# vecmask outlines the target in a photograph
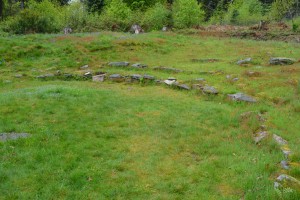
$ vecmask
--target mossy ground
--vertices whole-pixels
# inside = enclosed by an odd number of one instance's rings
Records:
[[[246,40],[189,36],[172,33],[153,33],[138,35],[115,33],[98,33],[96,34],[77,34],[69,36],[55,35],[31,35],[0,38],[0,132],[26,132],[32,134],[30,138],[0,143],[0,199],[242,199],[299,199],[299,195],[296,191],[277,194],[273,187],[274,180],[282,172],[279,163],[284,158],[278,146],[269,138],[257,146],[253,141],[253,133],[258,125],[254,123],[241,123],[240,114],[249,111],[262,112],[267,120],[266,125],[270,133],[278,134],[288,141],[293,154],[291,159],[294,164],[289,174],[299,179],[300,143],[299,131],[300,109],[300,63],[289,66],[268,66],[269,57],[285,56],[299,59],[300,51],[299,44],[269,41],[265,42]],[[149,74],[161,79],[176,77],[180,82],[190,84],[191,80],[198,78],[205,78],[208,85],[215,86],[221,93],[217,96],[206,96],[201,93],[171,89],[166,86],[152,84],[148,85],[110,82],[97,83],[90,81],[67,81],[59,80],[39,81],[35,77],[42,74],[53,73],[59,70],[63,73],[84,74],[79,68],[87,63],[90,67],[90,71],[97,72],[118,73],[123,75],[138,74]],[[227,99],[225,95],[236,92],[243,92],[256,98],[259,102],[255,104],[232,102]],[[149,65],[148,69],[114,68],[105,64],[110,61],[128,61],[132,63],[140,62]],[[169,66],[185,71],[175,74],[152,70],[153,66]],[[239,66],[235,64],[238,59],[253,57],[254,63],[247,66]],[[221,61],[210,63],[196,63],[192,59],[215,58]],[[260,72],[258,77],[247,77],[247,71]],[[226,79],[226,75],[240,78],[236,83]],[[23,74],[22,78],[16,78],[15,74]]]

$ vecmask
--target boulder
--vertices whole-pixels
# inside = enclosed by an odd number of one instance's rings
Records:
[[[131,80],[131,82],[138,81],[140,81],[143,77],[143,76],[138,74],[134,74],[130,76]]]
[[[144,64],[138,63],[134,63],[136,64],[131,65],[131,67],[136,68],[147,68],[148,66]]]
[[[183,71],[178,69],[167,67],[163,67],[159,66],[161,67],[155,67],[153,68],[154,70],[163,71],[177,73],[183,72]]]
[[[137,24],[135,24],[131,26],[130,33],[135,34],[139,34],[144,32],[145,31],[141,28],[142,27]]]
[[[105,74],[100,74],[102,75],[97,75],[92,77],[92,80],[95,82],[103,82],[105,78]]]
[[[281,137],[275,134],[273,134],[273,138],[277,144],[281,145],[280,146],[286,145],[289,143]]]
[[[235,94],[228,94],[228,96],[231,100],[236,101],[242,101],[246,102],[255,103],[257,102],[257,100],[250,96],[246,95],[242,93],[237,93]]]
[[[296,61],[296,60],[289,58],[279,57],[277,58],[271,58],[269,62],[271,65],[290,65],[295,63]]]
[[[0,141],[16,140],[20,138],[26,138],[31,136],[30,134],[26,133],[0,133]]]
[[[268,132],[264,131],[263,131],[256,133],[254,139],[255,143],[257,144],[262,141],[262,140],[268,136]]]
[[[128,62],[112,62],[108,63],[109,66],[114,67],[125,67],[129,66],[130,63]]]
[[[109,76],[109,79],[113,81],[120,82],[124,81],[125,80],[124,76],[122,76],[119,74],[113,74]]]
[[[247,64],[251,64],[252,60],[252,58],[247,58],[243,60],[239,60],[237,63],[239,65]]]
[[[202,92],[206,94],[212,94],[217,95],[219,93],[218,90],[217,90],[212,86],[205,86],[201,87]]]

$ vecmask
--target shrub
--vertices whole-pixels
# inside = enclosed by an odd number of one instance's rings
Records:
[[[263,19],[263,15],[262,14],[264,9],[260,1],[258,0],[251,0],[245,1],[241,0],[237,0],[235,1],[229,5],[228,11],[224,18],[224,22],[230,24],[247,25],[259,22]]]
[[[173,19],[174,27],[179,28],[187,28],[199,25],[203,22],[204,18],[204,12],[202,9],[201,4],[198,4],[196,0],[175,0],[172,7],[172,15]]]
[[[45,0],[40,3],[37,3],[33,1],[29,2],[28,7],[22,11],[13,18],[8,19],[4,24],[3,29],[7,32],[15,33],[19,34],[30,33],[51,33],[56,32],[62,29],[63,24],[62,23],[62,15],[59,7],[56,6],[48,0]]]
[[[73,31],[81,32],[86,26],[88,22],[88,13],[83,3],[79,2],[75,2],[73,3],[72,3],[68,6],[65,8],[64,17],[64,25],[73,29]]]
[[[106,8],[101,16],[103,28],[107,30],[117,30],[124,31],[129,29],[130,28],[130,24],[132,20],[132,14],[130,8],[121,0],[112,0],[108,6]]]
[[[269,16],[271,20],[274,20],[279,21],[283,19],[287,13],[291,12],[294,4],[295,4],[295,0],[277,0],[272,3],[272,4],[270,12],[270,16]],[[291,15],[290,17],[292,17]]]
[[[170,14],[170,11],[164,6],[160,3],[157,3],[156,5],[151,8],[148,9],[145,13],[144,17],[142,21],[142,26],[147,30],[161,30],[163,27],[164,26],[168,25],[168,18]]]

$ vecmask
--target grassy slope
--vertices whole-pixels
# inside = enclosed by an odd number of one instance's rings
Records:
[[[0,132],[27,132],[33,134],[33,138],[0,143],[0,199],[63,199],[238,199],[242,197],[246,199],[273,199],[278,198],[273,188],[273,181],[281,171],[278,164],[283,158],[279,149],[270,139],[259,145],[253,144],[252,132],[256,125],[241,126],[239,119],[241,113],[252,110],[266,112],[268,130],[287,138],[294,153],[292,160],[299,163],[300,157],[299,145],[300,115],[299,86],[300,64],[284,67],[266,65],[270,56],[285,56],[297,58],[300,54],[299,45],[279,42],[260,42],[232,39],[202,38],[170,34],[154,33],[135,36],[115,33],[100,33],[69,36],[49,35],[35,35],[0,38],[0,54],[6,61],[0,65]],[[173,76],[186,83],[195,78],[204,77],[208,84],[217,87],[222,94],[217,97],[209,97],[191,92],[172,90],[164,86],[105,83],[101,84],[85,81],[36,81],[33,76],[58,71],[82,74],[78,67],[88,63],[93,70],[124,74],[145,73],[161,78]],[[254,96],[261,102],[255,105],[230,102],[224,98],[225,94],[240,91]],[[119,60],[147,63],[150,69],[140,70],[109,68],[104,63]],[[151,70],[152,66],[169,66],[189,71],[189,73],[170,74]],[[256,60],[256,64],[246,67],[235,66],[234,60],[251,56]],[[220,58],[222,62],[212,63],[191,63],[192,58]],[[228,73],[241,78],[237,83],[230,83],[225,77]],[[260,77],[253,78],[245,76],[245,71],[257,71],[261,73]],[[288,173],[300,179],[300,171],[296,166]],[[198,72],[222,70],[225,74],[202,74]],[[299,194],[284,194],[284,199],[298,199]],[[24,74],[22,79],[13,78],[14,74]]]

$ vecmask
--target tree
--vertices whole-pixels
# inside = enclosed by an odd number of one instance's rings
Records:
[[[296,3],[296,0],[275,0],[272,4],[270,13],[272,21],[273,20],[279,21],[281,20],[288,14],[290,18],[293,18],[293,7],[298,1]]]
[[[3,21],[3,19],[4,15],[3,17],[4,5],[4,1],[2,0],[0,0],[0,17]]]
[[[105,4],[104,0],[86,0],[85,5],[86,3],[89,12],[96,12],[100,13],[103,9]]]

